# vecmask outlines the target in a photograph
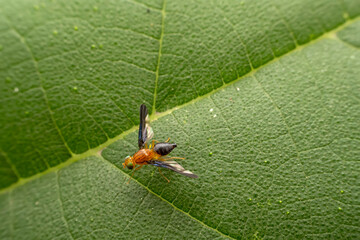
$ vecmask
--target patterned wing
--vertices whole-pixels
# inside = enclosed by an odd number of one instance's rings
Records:
[[[140,107],[140,120],[138,138],[138,143],[139,149],[145,148],[144,147],[146,142],[153,137],[153,132],[148,122],[148,111],[145,104],[142,104]]]
[[[184,169],[182,166],[175,161],[170,160],[168,161],[162,161],[152,160],[148,162],[148,164],[159,167],[161,167],[169,169],[183,175],[192,178],[198,178],[198,176],[189,171]]]

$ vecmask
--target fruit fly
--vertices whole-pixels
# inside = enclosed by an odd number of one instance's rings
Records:
[[[133,169],[133,173],[129,180],[130,181],[135,172],[140,169],[145,165],[152,165],[158,167],[160,174],[169,182],[170,182],[162,173],[160,168],[166,168],[188,177],[193,178],[197,178],[198,176],[187,170],[186,170],[179,164],[172,159],[183,159],[185,158],[173,157],[166,157],[177,145],[174,143],[169,143],[170,137],[164,142],[159,142],[153,139],[151,144],[149,144],[150,139],[152,138],[154,134],[149,124],[148,117],[148,111],[145,105],[143,103],[140,107],[140,120],[138,136],[138,142],[139,150],[132,156],[127,156],[123,165],[124,168]],[[140,165],[137,167],[135,166]]]

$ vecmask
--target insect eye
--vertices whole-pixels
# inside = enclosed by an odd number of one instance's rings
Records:
[[[133,169],[133,164],[131,162],[127,164],[127,168],[129,169]]]

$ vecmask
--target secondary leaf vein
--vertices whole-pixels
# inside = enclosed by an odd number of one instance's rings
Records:
[[[160,195],[154,192],[149,188],[140,182],[136,179],[131,179],[134,181],[138,184],[143,187],[150,193],[159,198],[163,201],[167,203],[174,209],[186,215],[192,219],[198,222],[202,225],[209,229],[214,231],[218,233],[222,236],[231,239],[235,239],[230,236],[216,229],[215,229],[196,218],[176,206],[172,203],[167,200]],[[110,165],[116,169],[120,172],[128,177],[131,177],[120,169],[114,164],[108,161],[101,156],[98,156],[99,158],[105,162],[105,163]]]
[[[164,0],[161,12],[162,15],[161,30],[160,38],[159,43],[159,50],[157,64],[156,71],[154,96],[153,104],[152,109],[152,113],[153,115],[156,111],[156,106],[155,108],[157,93],[158,83],[159,75],[160,63],[162,47],[163,37],[164,39],[165,24],[165,20],[166,12],[165,14],[166,4],[166,0]]]

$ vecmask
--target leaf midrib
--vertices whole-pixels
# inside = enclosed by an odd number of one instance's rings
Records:
[[[225,84],[218,88],[213,90],[202,96],[200,96],[188,102],[170,109],[164,112],[160,113],[156,113],[153,105],[153,110],[150,116],[150,121],[152,122],[158,119],[168,115],[174,111],[182,108],[208,97],[221,90],[239,81],[244,78],[251,76],[261,69],[269,65],[278,61],[284,57],[295,52],[301,51],[304,48],[315,43],[320,41],[324,39],[334,39],[344,44],[346,44],[336,36],[336,33],[347,27],[349,25],[359,20],[360,16],[352,19],[346,19],[346,21],[335,28],[327,32],[325,32],[317,38],[313,39],[306,43],[301,45],[296,45],[296,47],[288,52],[280,56],[274,58],[270,61],[258,67],[230,82]],[[132,133],[138,129],[137,125],[123,132],[119,135],[113,138],[109,138],[106,142],[81,154],[72,154],[72,157],[60,164],[54,167],[49,168],[45,171],[39,173],[27,178],[21,178],[16,182],[7,187],[0,190],[0,194],[6,193],[18,187],[49,173],[57,171],[63,168],[68,166],[77,161],[91,156],[101,156],[101,151],[108,146]],[[161,55],[161,44],[159,44],[159,53],[157,70],[157,74],[159,70],[160,59]],[[165,8],[163,8],[162,12],[163,16],[162,21],[163,22],[165,15]],[[157,85],[158,73],[157,75],[156,79],[155,94],[156,94]],[[155,95],[154,97],[154,103],[156,100]],[[165,0],[163,7],[165,6],[166,0]],[[162,31],[161,35],[164,35]],[[164,30],[162,25],[162,30]]]

